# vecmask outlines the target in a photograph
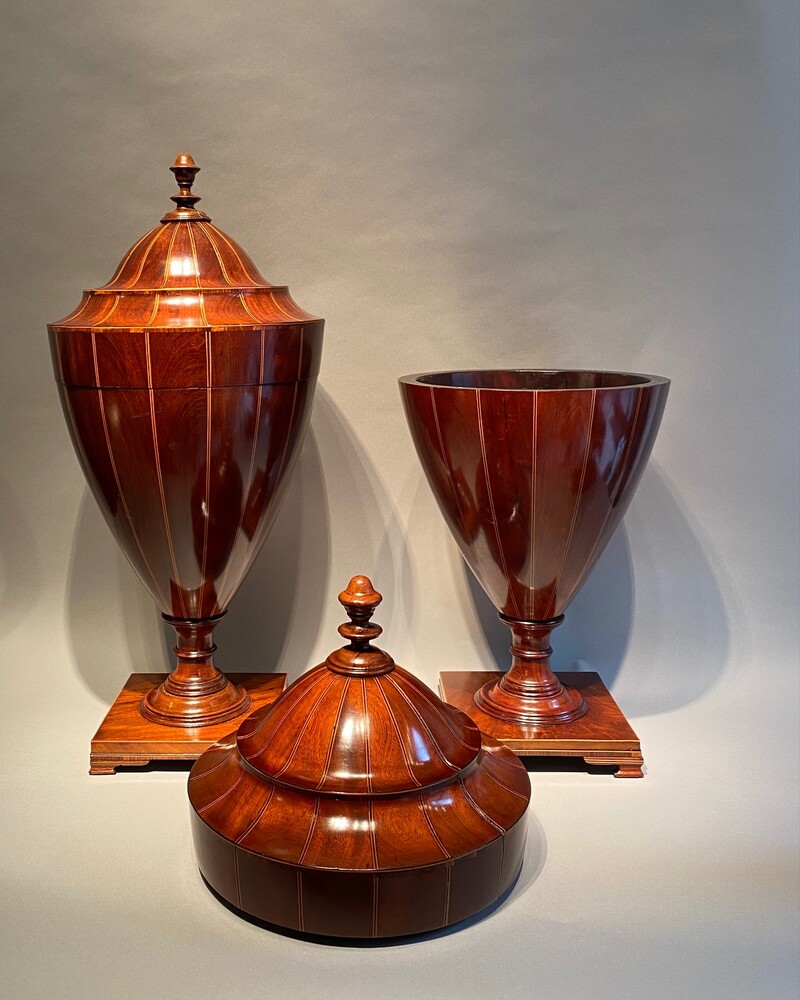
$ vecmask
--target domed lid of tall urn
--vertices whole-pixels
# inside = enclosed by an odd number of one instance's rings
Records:
[[[196,207],[201,198],[191,191],[199,168],[189,154],[182,153],[170,168],[180,189],[170,197],[176,206],[164,214],[158,225],[148,231],[127,251],[111,279],[105,285],[87,289],[78,308],[61,320],[49,325],[51,330],[104,330],[257,327],[318,322],[317,318],[301,309],[290,297],[287,287],[267,282],[248,254],[235,240],[213,224],[209,215]]]
[[[372,644],[383,630],[369,620],[381,599],[368,578],[356,575],[338,597],[351,620],[338,628],[349,644],[331,653],[325,662],[299,678],[266,715],[259,713],[242,723],[237,736],[238,752],[251,771],[275,784],[319,795],[391,796],[419,791],[449,782],[472,767],[481,749],[481,734],[470,719],[441,702],[427,686],[394,662],[390,655]]]

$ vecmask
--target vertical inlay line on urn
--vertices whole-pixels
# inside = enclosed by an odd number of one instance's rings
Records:
[[[243,780],[245,772],[241,770],[238,776],[231,786],[225,790],[216,797],[197,810],[199,816],[200,815],[232,793],[241,782]]]
[[[247,734],[246,739],[251,740],[265,727],[268,721],[275,724],[272,734],[265,741],[260,749],[261,753],[268,747],[278,730],[278,720],[289,714],[294,705],[292,693],[290,690],[279,702],[272,713],[264,715],[253,730]],[[327,678],[329,682],[325,689],[333,682],[333,678],[329,678],[325,672],[319,672],[313,680],[306,694],[309,694],[312,688]],[[252,720],[247,720],[248,725]]]
[[[441,851],[444,859],[450,858],[451,854],[441,839],[428,813],[427,807],[425,803],[422,793],[419,797],[420,808],[425,822],[437,846]]]
[[[248,826],[243,833],[238,836],[235,841],[236,845],[241,844],[259,823],[263,817],[274,797],[275,785],[270,785],[268,794],[265,802],[263,806],[258,812],[254,820]]]
[[[535,389],[531,394],[532,420],[532,439],[531,488],[529,565],[529,583],[528,594],[530,605],[526,614],[533,619],[535,615],[535,543],[536,521],[535,513],[536,497],[537,442],[538,438],[538,393]]]
[[[225,598],[224,589],[232,566],[234,561],[233,557],[236,546],[239,542],[242,528],[246,514],[248,499],[252,485],[255,468],[255,463],[260,435],[260,424],[262,400],[264,389],[263,385],[259,384],[255,386],[256,396],[256,408],[254,424],[253,441],[246,483],[243,493],[242,506],[229,561],[226,566],[219,588],[219,601],[224,602]],[[259,381],[263,378],[263,371],[265,347],[265,331],[263,326],[260,331],[260,348]]]
[[[478,804],[468,791],[464,784],[463,780],[459,780],[459,787],[470,805],[478,815],[494,828],[502,833],[504,832],[504,828],[489,816]]]
[[[317,791],[324,785],[328,775],[328,771],[336,744],[334,737],[338,729],[343,707],[349,691],[351,681],[351,677],[345,677],[342,684],[342,690],[331,730],[331,737],[322,770],[322,774],[316,786]],[[282,772],[277,772],[278,776]]]
[[[385,674],[383,679],[394,687],[410,709],[412,713],[418,720],[428,736],[436,753],[445,764],[456,771],[459,770],[458,766],[448,760],[443,751],[439,746],[429,727],[415,705],[412,702],[390,674]]]
[[[510,794],[515,796],[526,801],[527,797],[503,782],[495,773],[488,769],[486,769],[486,776],[496,784]]]
[[[252,285],[258,286],[261,283],[253,276],[245,265],[243,260],[237,249],[232,242],[222,231],[215,228],[215,231],[218,235],[228,246],[232,254],[237,261],[243,272]]]
[[[609,507],[601,529],[593,546],[584,564],[584,568],[591,566],[594,555],[603,538],[606,526],[614,510],[618,495],[622,487],[627,469],[629,457],[633,449],[633,443],[637,428],[641,404],[644,392],[644,388],[638,388],[637,393],[637,399],[634,414],[619,473],[610,498]]]
[[[132,534],[142,558],[143,563],[149,574],[157,593],[165,606],[169,605],[154,572],[148,560],[135,527],[134,522],[125,498],[112,448],[107,421],[103,389],[100,387],[99,368],[96,344],[96,335],[93,329],[91,335],[95,380],[98,387],[98,398],[101,420],[106,446],[117,491]]]
[[[372,938],[377,937],[379,932],[379,889],[380,881],[378,876],[374,874],[372,881],[373,900],[372,913]]]
[[[314,711],[319,703],[336,680],[338,675],[332,675],[328,683],[309,709],[309,714],[298,733],[286,760],[279,770],[275,771],[275,777],[280,777],[289,766],[300,744],[305,733],[312,721]],[[269,744],[270,740],[266,740],[261,750],[261,753]],[[273,731],[271,739],[276,735],[279,730],[277,726]]]
[[[187,224],[189,238],[194,267],[195,284],[198,289],[201,287],[200,274],[200,265],[192,225]],[[201,322],[206,326],[210,326],[205,309],[205,301],[203,292],[201,290],[198,294],[198,307],[200,314]]]
[[[306,839],[297,861],[297,864],[303,865],[306,854],[310,847],[315,829],[318,820],[320,807],[320,798],[316,797],[314,801],[314,808]]]
[[[107,313],[97,320],[98,324],[106,324],[121,302],[121,296],[117,294],[114,297],[113,303]]]
[[[370,799],[368,810],[368,821],[371,851],[372,867],[376,869],[379,867],[378,852],[376,834],[376,827],[374,811],[374,800]]]
[[[237,904],[241,910],[242,907],[242,898],[240,877],[239,864],[239,853],[235,849],[233,852],[234,868],[235,885],[237,900]]]
[[[294,425],[298,392],[300,384],[299,380],[303,362],[303,341],[301,338],[298,353],[298,364],[297,379],[294,383],[293,388],[292,404],[281,459],[276,473],[273,494],[279,489],[288,450],[294,434]],[[260,530],[257,536],[256,546],[260,546],[261,539],[271,526],[272,522],[265,519],[260,526]]]
[[[297,320],[296,316],[285,309],[278,300],[276,293],[274,291],[270,290],[268,294],[272,302],[276,308],[288,318],[292,320]]]
[[[566,542],[563,551],[560,565],[554,581],[552,593],[542,618],[547,620],[557,604],[558,587],[567,561],[573,537],[575,527],[582,500],[584,483],[591,449],[591,439],[596,405],[597,389],[591,389],[591,405],[587,427],[586,444],[579,484],[576,495],[572,517]]]
[[[247,296],[243,293],[239,293],[239,298],[245,311],[256,324],[263,324],[264,320],[255,315],[248,305],[246,300]],[[263,369],[259,377],[263,379]],[[262,326],[262,336],[264,331]]]
[[[157,236],[161,230],[160,226],[154,230],[150,230],[142,235],[125,255],[116,270],[111,279],[107,282],[107,286],[112,285],[120,278],[125,267],[135,252],[151,233],[155,232]]]
[[[450,732],[456,742],[460,743],[462,746],[471,751],[477,749],[473,745],[466,742],[459,736],[454,719],[449,713],[441,714],[441,720],[446,727]],[[393,678],[395,685],[406,686],[410,686],[408,678],[401,674],[396,674]],[[437,696],[433,695],[434,699]]]
[[[461,503],[460,497],[456,487],[452,469],[446,452],[437,409],[434,391],[432,385],[429,390],[432,409],[440,450],[441,457],[447,474],[447,480],[450,487],[461,522],[462,535],[466,538],[467,532],[467,523]]]
[[[367,790],[370,795],[373,791],[370,744],[371,732],[370,721],[370,717],[367,700],[367,688],[365,679],[361,677],[361,689],[363,710],[364,728],[365,768]]]
[[[483,465],[487,491],[487,497],[489,504],[499,556],[505,578],[508,583],[508,594],[517,618],[522,618],[508,570],[499,530],[491,485],[485,441],[481,401],[481,390],[479,389],[475,392],[480,447],[483,461]]]
[[[233,744],[226,755],[221,761],[197,774],[190,773],[188,780],[190,782],[203,778],[224,766],[228,762],[237,747]]]
[[[387,711],[391,723],[396,735],[397,739],[406,768],[410,778],[417,787],[422,787],[422,783],[415,774],[411,765],[406,748],[404,744],[398,723],[388,698],[382,686],[383,677],[377,676],[375,679],[375,686],[379,692]]]
[[[155,467],[161,503],[163,520],[174,578],[184,618],[188,618],[183,589],[179,576],[174,548],[170,530],[159,448],[152,373],[149,330],[145,334],[146,363],[149,403],[154,452]]]
[[[449,916],[451,893],[451,885],[453,864],[447,866],[444,906],[443,919],[442,926],[446,926],[449,922]]]
[[[169,283],[172,259],[173,249],[181,223],[174,225],[165,259],[164,268],[164,275],[160,286],[159,287],[163,289],[167,287]]]
[[[296,872],[297,901],[298,913],[298,929],[304,932],[303,898],[302,873],[299,871]]]
[[[201,564],[200,569],[201,577],[196,609],[197,617],[204,617],[203,600],[206,583],[209,526],[210,522],[211,464],[212,429],[212,390],[213,378],[211,344],[211,330],[206,330],[204,334],[206,361],[206,442],[205,505],[203,512],[204,527]],[[215,613],[218,608],[214,607],[210,613]]]
[[[142,255],[135,275],[126,286],[128,288],[134,287],[140,278],[149,255],[154,245],[164,231],[163,226],[159,226],[153,231],[153,238],[148,245]]]
[[[214,240],[203,222],[196,222],[206,237],[216,257],[223,275],[226,280],[231,286],[235,286],[236,282],[230,277]]]

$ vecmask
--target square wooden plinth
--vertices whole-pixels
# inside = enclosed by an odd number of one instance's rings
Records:
[[[596,672],[563,672],[556,674],[562,683],[580,690],[588,705],[588,712],[580,719],[568,724],[536,727],[512,724],[496,719],[480,710],[474,702],[474,694],[483,685],[502,676],[502,672],[464,671],[440,672],[440,690],[443,700],[469,715],[482,731],[500,741],[521,757],[581,757],[590,765],[617,765],[616,777],[643,777],[643,760],[640,741]]]
[[[215,742],[236,730],[244,717],[210,726],[191,729],[164,726],[146,720],[139,712],[138,705],[145,694],[165,679],[168,674],[134,673],[128,679],[91,742],[90,774],[113,774],[120,766],[137,766],[168,761],[191,761],[196,759]],[[282,673],[228,674],[233,683],[243,686],[249,693],[254,711],[274,702],[284,690],[286,675]]]

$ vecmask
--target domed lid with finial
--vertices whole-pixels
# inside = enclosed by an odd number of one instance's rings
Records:
[[[473,763],[481,747],[480,733],[466,716],[453,713],[422,682],[396,664],[387,653],[371,644],[383,630],[369,621],[381,598],[367,577],[356,576],[338,597],[351,620],[339,627],[340,634],[350,642],[330,654],[322,664],[300,678],[261,722],[244,722],[236,738],[240,753],[251,769],[284,785],[323,793],[381,795],[421,789],[450,779]]]
[[[316,374],[323,321],[304,311],[293,301],[285,285],[273,285],[263,277],[246,251],[232,238],[212,223],[209,215],[195,207],[201,198],[191,190],[200,168],[189,153],[181,153],[170,168],[180,189],[171,198],[176,207],[162,216],[160,223],[142,236],[124,256],[111,279],[103,285],[87,289],[77,309],[63,319],[49,325],[59,380],[67,385],[107,387],[179,387],[183,385],[235,385],[280,382]]]
[[[293,683],[271,708],[258,711],[242,723],[237,734],[206,751],[194,765],[189,780],[196,848],[202,873],[211,886],[234,905],[263,920],[310,933],[376,938],[418,932],[450,924],[490,904],[512,884],[522,862],[530,784],[525,768],[509,750],[482,734],[467,716],[440,701],[430,689],[374,644],[382,629],[370,620],[381,599],[367,576],[355,576],[339,596],[350,620],[338,628],[347,643]]]

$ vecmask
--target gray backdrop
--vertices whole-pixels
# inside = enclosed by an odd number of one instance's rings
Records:
[[[4,17],[2,192],[3,255],[2,462],[0,466],[3,668],[1,995],[9,1000],[90,996],[133,998],[249,996],[256,997],[526,998],[795,997],[797,989],[798,290],[797,7],[788,0],[439,0],[38,2],[13,0]],[[242,242],[272,281],[287,282],[300,304],[327,318],[322,380],[299,468],[274,532],[218,636],[223,668],[304,671],[337,643],[338,592],[354,572],[369,573],[384,596],[385,647],[432,685],[440,668],[491,668],[508,638],[465,571],[421,475],[402,416],[394,378],[408,372],[467,366],[600,366],[669,375],[674,383],[652,461],[625,522],[556,636],[556,665],[599,669],[642,737],[649,775],[638,783],[579,773],[535,773],[528,862],[513,896],[489,919],[450,936],[388,949],[337,949],[280,938],[240,921],[213,901],[195,872],[182,773],[87,777],[89,739],[130,670],[165,669],[168,646],[153,605],[116,549],[84,485],[56,400],[44,324],[72,310],[84,286],[107,280],[125,249],[160,217],[175,186],[166,168],[185,149],[202,165],[196,188],[214,221]]]

